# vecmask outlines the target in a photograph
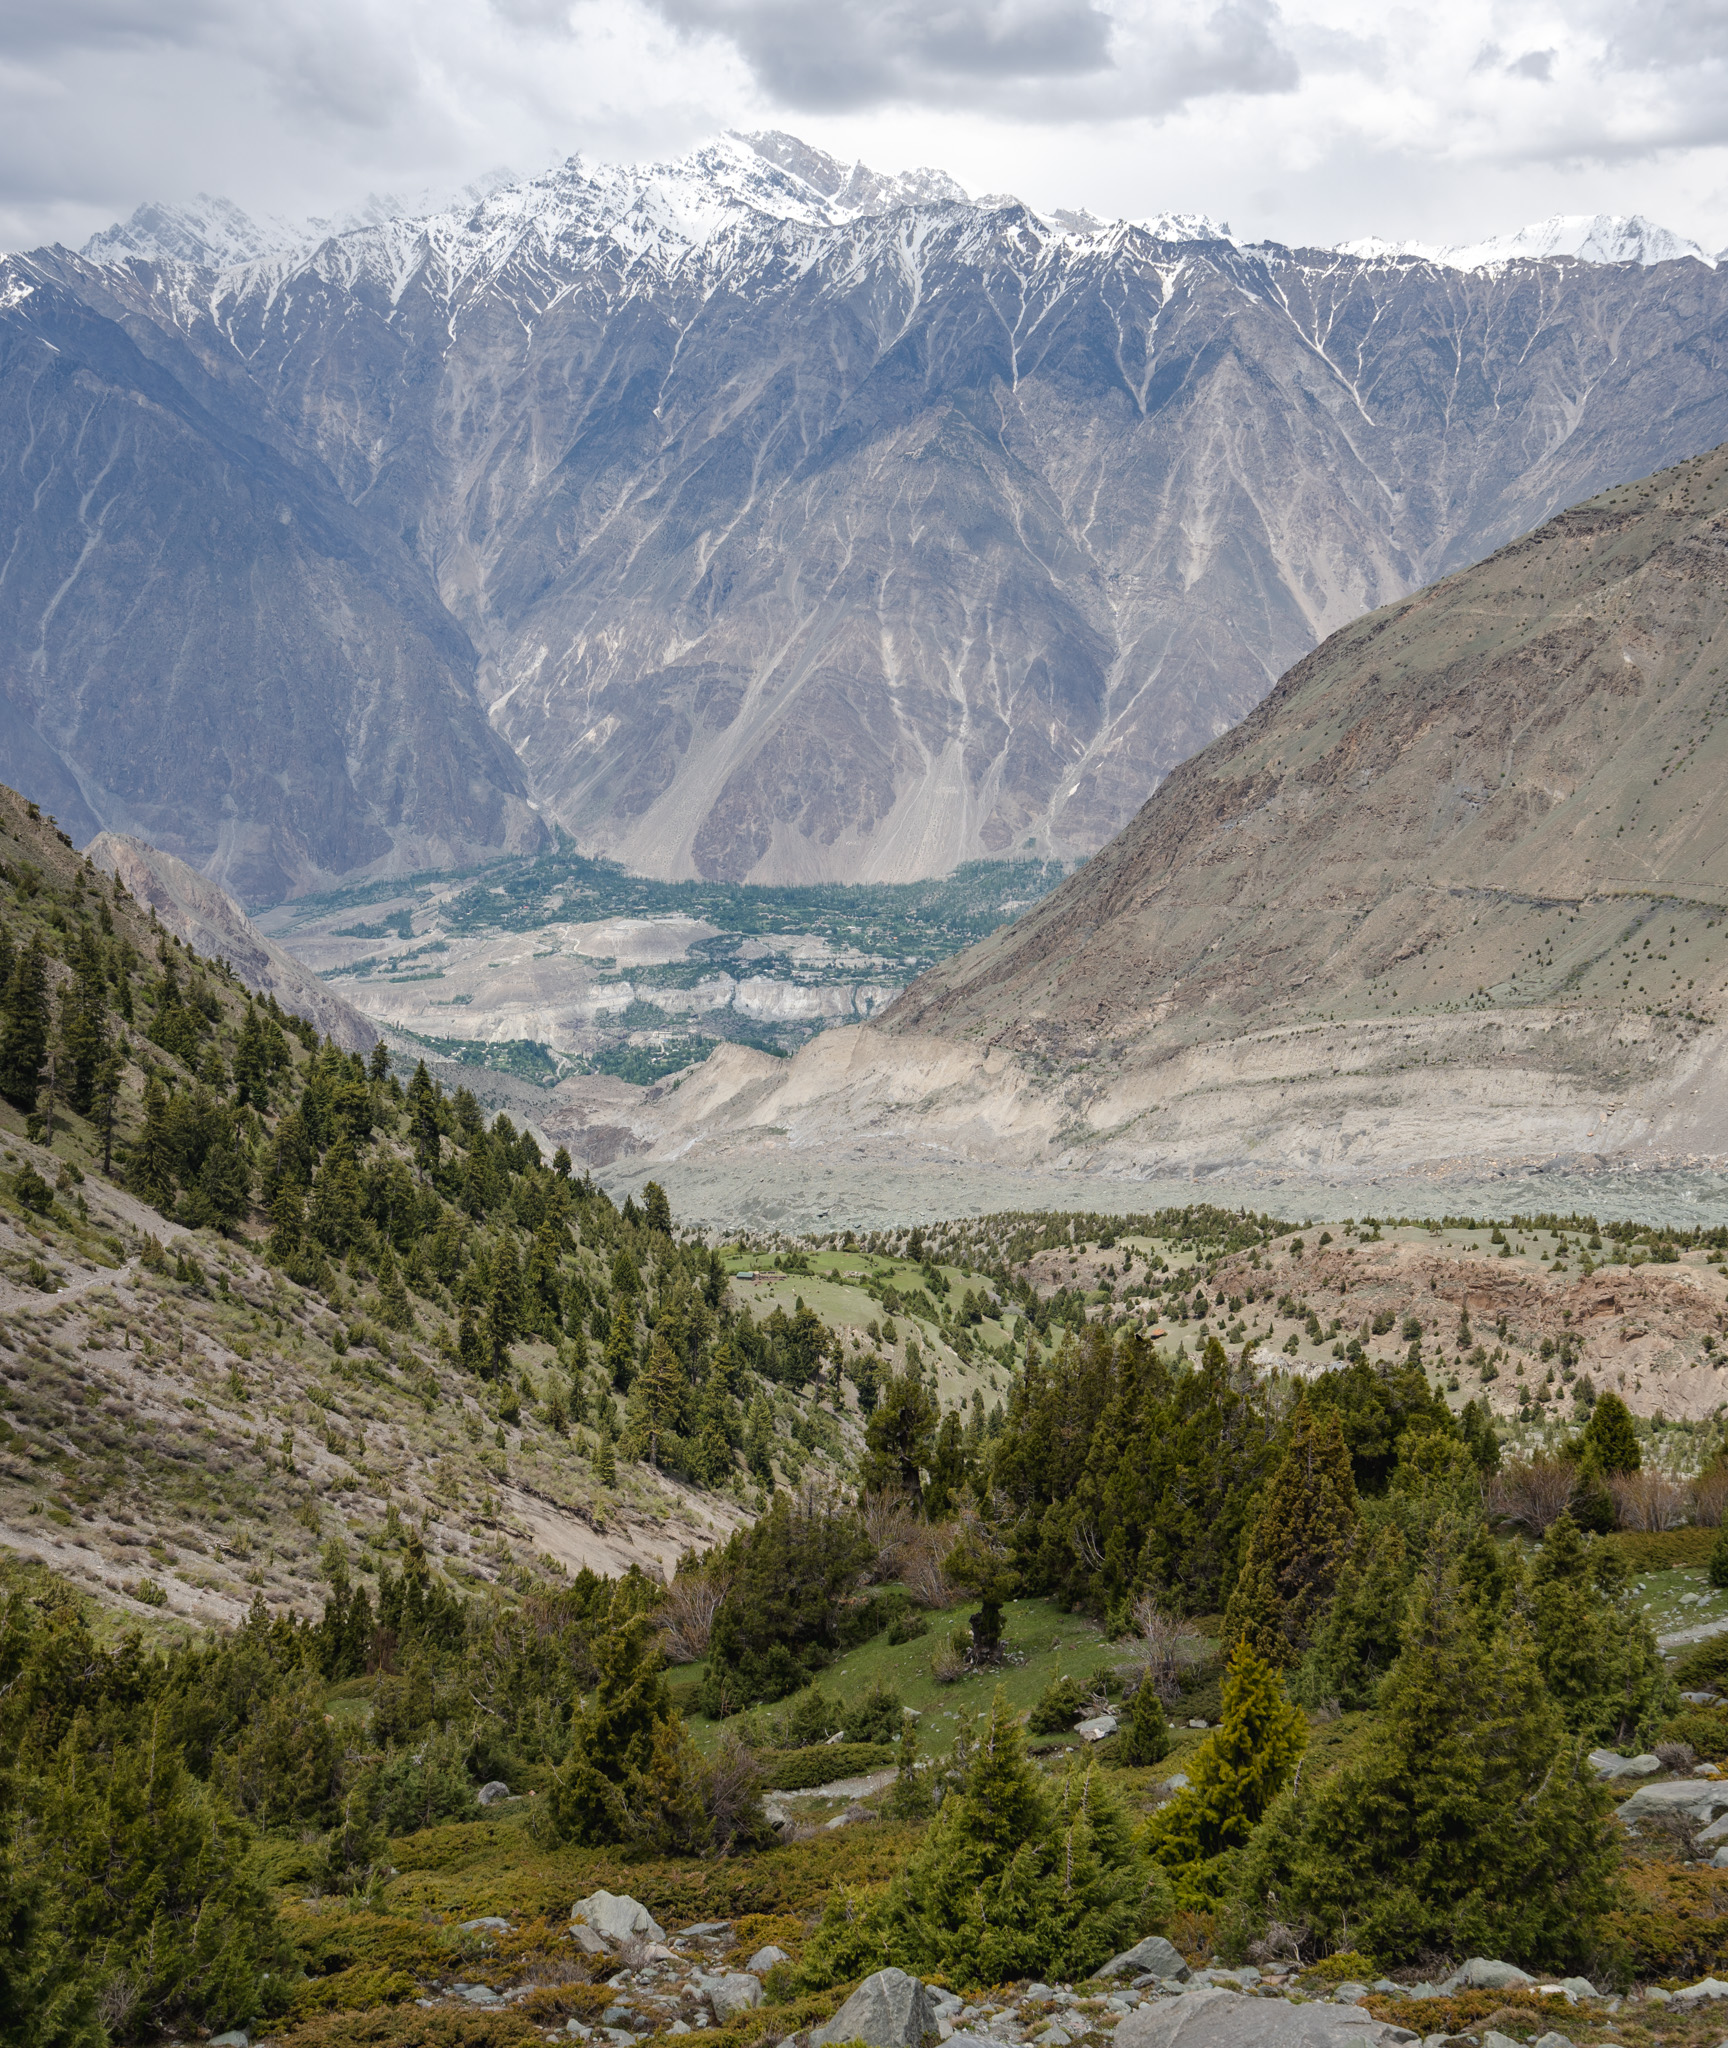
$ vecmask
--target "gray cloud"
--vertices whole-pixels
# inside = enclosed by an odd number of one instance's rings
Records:
[[[807,111],[854,110],[893,104],[982,106],[1015,118],[1066,119],[1166,111],[1193,98],[1228,92],[1287,91],[1296,81],[1296,67],[1280,36],[1280,18],[1274,0],[1224,0],[1213,6],[1160,5],[1147,16],[1115,16],[1090,0],[835,0],[818,11],[805,0],[650,0],[664,19],[685,32],[718,35],[740,54],[765,92],[784,107]]]

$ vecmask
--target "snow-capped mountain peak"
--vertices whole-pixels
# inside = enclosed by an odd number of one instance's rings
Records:
[[[1459,270],[1477,270],[1509,261],[1569,257],[1592,263],[1635,263],[1645,267],[1690,257],[1713,268],[1717,260],[1697,243],[1639,215],[1598,214],[1555,215],[1510,233],[1467,244],[1444,245],[1411,240],[1393,242],[1373,235],[1340,244],[1341,252],[1369,260],[1415,258]]]

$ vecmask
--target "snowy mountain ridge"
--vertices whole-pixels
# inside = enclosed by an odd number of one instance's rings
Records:
[[[497,172],[442,202],[377,194],[339,218],[254,218],[231,201],[202,194],[186,205],[150,203],[88,240],[80,253],[92,262],[167,261],[220,272],[254,264],[299,265],[327,244],[355,244],[334,261],[340,275],[397,270],[420,250],[435,251],[457,271],[491,271],[499,257],[536,238],[548,252],[576,241],[610,241],[626,259],[673,266],[745,230],[777,223],[829,231],[902,208],[965,209],[987,214],[1017,208],[1038,231],[1056,240],[1085,242],[1129,227],[1163,243],[1235,243],[1229,229],[1200,214],[1165,212],[1131,220],[1105,219],[1080,208],[1041,213],[1005,192],[972,197],[946,172],[927,166],[887,176],[859,162],[848,165],[784,132],[727,134],[672,161],[638,166],[593,162],[578,154],[532,179]],[[1568,257],[1591,263],[1653,265],[1689,257],[1713,269],[1722,258],[1643,215],[1560,215],[1472,243],[1447,244],[1366,236],[1336,244],[1337,252],[1367,262],[1416,260],[1468,272],[1514,261]]]
[[[1555,215],[1512,232],[1467,244],[1442,245],[1412,240],[1395,242],[1371,236],[1339,244],[1340,252],[1369,260],[1413,258],[1464,271],[1485,269],[1511,261],[1570,257],[1594,264],[1634,263],[1644,267],[1689,257],[1713,269],[1728,253],[1709,254],[1701,245],[1639,215]]]

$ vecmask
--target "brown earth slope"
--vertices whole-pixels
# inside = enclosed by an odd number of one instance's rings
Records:
[[[1568,511],[1470,570],[1358,620],[1299,663],[1246,721],[1174,772],[1111,845],[1022,919],[921,979],[870,1029],[829,1034],[779,1073],[735,1054],[675,1098],[641,1106],[641,1139],[663,1152],[766,1132],[796,1146],[860,1137],[999,1163],[1153,1171],[1236,1164],[1321,1174],[1534,1160],[1711,1162],[1727,1156],[1728,812],[1728,450],[1719,450]]]

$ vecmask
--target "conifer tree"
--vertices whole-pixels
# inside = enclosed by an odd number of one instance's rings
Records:
[[[1307,1723],[1286,1697],[1282,1676],[1243,1638],[1232,1653],[1223,1682],[1223,1722],[1196,1751],[1188,1765],[1189,1784],[1148,1819],[1144,1838],[1152,1856],[1173,1874],[1178,1903],[1204,1910],[1216,1904],[1229,1877],[1229,1858],[1243,1847],[1279,1793],[1288,1785],[1306,1743]]]
[[[494,1246],[490,1260],[485,1333],[488,1364],[492,1378],[501,1378],[511,1369],[509,1346],[522,1332],[522,1281],[514,1245],[508,1235],[501,1235]]]
[[[439,1163],[441,1126],[438,1110],[438,1092],[433,1085],[424,1062],[420,1061],[406,1089],[410,1138],[419,1170],[423,1177],[431,1172]]]
[[[1360,1947],[1387,1968],[1426,1953],[1519,1957],[1527,1966],[1577,1967],[1598,1949],[1604,1915],[1614,1899],[1618,1851],[1606,1821],[1613,1801],[1586,1764],[1582,1744],[1567,1739],[1521,1628],[1479,1630],[1479,1609],[1463,1592],[1452,1531],[1435,1542],[1423,1563],[1397,1663],[1379,1691],[1380,1717],[1353,1761],[1281,1798],[1245,1854],[1236,1875],[1225,1938],[1239,1946],[1263,1933],[1269,1920],[1307,1924],[1318,1948]]]
[[[1626,1569],[1607,1545],[1586,1545],[1569,1514],[1563,1513],[1548,1529],[1532,1565],[1524,1601],[1538,1666],[1550,1697],[1566,1729],[1588,1741],[1618,1744],[1635,1739],[1660,1713],[1674,1710],[1675,1694],[1646,1619],[1628,1600]]]
[[[1641,1453],[1632,1416],[1625,1403],[1613,1392],[1604,1392],[1598,1397],[1582,1435],[1585,1452],[1593,1451],[1600,1471],[1607,1475],[1632,1473],[1640,1469]]]
[[[1118,1753],[1122,1762],[1134,1767],[1146,1767],[1161,1761],[1170,1753],[1169,1726],[1165,1705],[1152,1680],[1147,1677],[1136,1691],[1127,1726],[1118,1742]]]
[[[923,1476],[935,1453],[936,1408],[922,1379],[909,1365],[906,1371],[892,1377],[880,1395],[866,1428],[866,1453],[860,1465],[860,1479],[867,1492],[902,1491],[914,1504],[923,1505]]]
[[[126,1162],[127,1185],[145,1201],[159,1208],[167,1203],[173,1191],[173,1149],[168,1126],[168,1096],[158,1076],[150,1074],[144,1090],[142,1128]]]
[[[602,1364],[612,1386],[620,1392],[628,1392],[635,1374],[636,1362],[635,1314],[630,1297],[619,1293],[616,1298]]]
[[[1336,1409],[1327,1406],[1316,1419],[1305,1393],[1298,1399],[1288,1448],[1269,1485],[1226,1616],[1226,1641],[1248,1641],[1258,1657],[1279,1668],[1296,1663],[1312,1636],[1354,1541],[1360,1515],[1350,1461]]]
[[[108,1055],[106,980],[102,959],[93,934],[86,930],[74,956],[74,978],[61,1003],[61,1028],[66,1098],[74,1109],[86,1116],[90,1112],[98,1074]]]
[[[763,1486],[771,1486],[773,1481],[773,1463],[776,1441],[772,1410],[764,1393],[759,1390],[752,1399],[745,1432],[744,1451],[747,1467]]]
[[[0,1032],[0,1093],[20,1108],[33,1111],[37,1099],[40,1071],[46,1056],[51,1023],[46,963],[40,939],[33,935],[28,945],[16,955],[5,993],[5,1023]]]
[[[590,1697],[573,1719],[567,1756],[548,1795],[548,1823],[554,1838],[588,1848],[633,1840],[667,1854],[697,1854],[711,1839],[702,1793],[702,1766],[668,1694],[648,1615],[632,1611],[628,1596],[622,1589],[613,1595],[605,1629],[593,1648],[598,1677]]]
[[[1169,1915],[1169,1890],[1135,1850],[1125,1817],[1091,1766],[1076,1766],[1054,1794],[1045,1788],[1025,1755],[1023,1734],[1012,1709],[998,1691],[984,1729],[966,1747],[965,1769],[901,1876],[864,1908],[845,1896],[831,1901],[800,1969],[807,1986],[839,1982],[888,1965],[975,1985],[1039,1975],[1076,1981]]]
[[[1353,1710],[1371,1705],[1378,1684],[1396,1660],[1408,1590],[1407,1552],[1399,1523],[1387,1519],[1371,1534],[1361,1534],[1340,1576],[1334,1597],[1291,1690],[1304,1705],[1319,1706],[1332,1699]]]
[[[641,1458],[657,1470],[684,1430],[689,1392],[688,1377],[662,1322],[655,1331],[644,1368],[632,1385],[627,1412],[624,1445],[627,1455]]]

